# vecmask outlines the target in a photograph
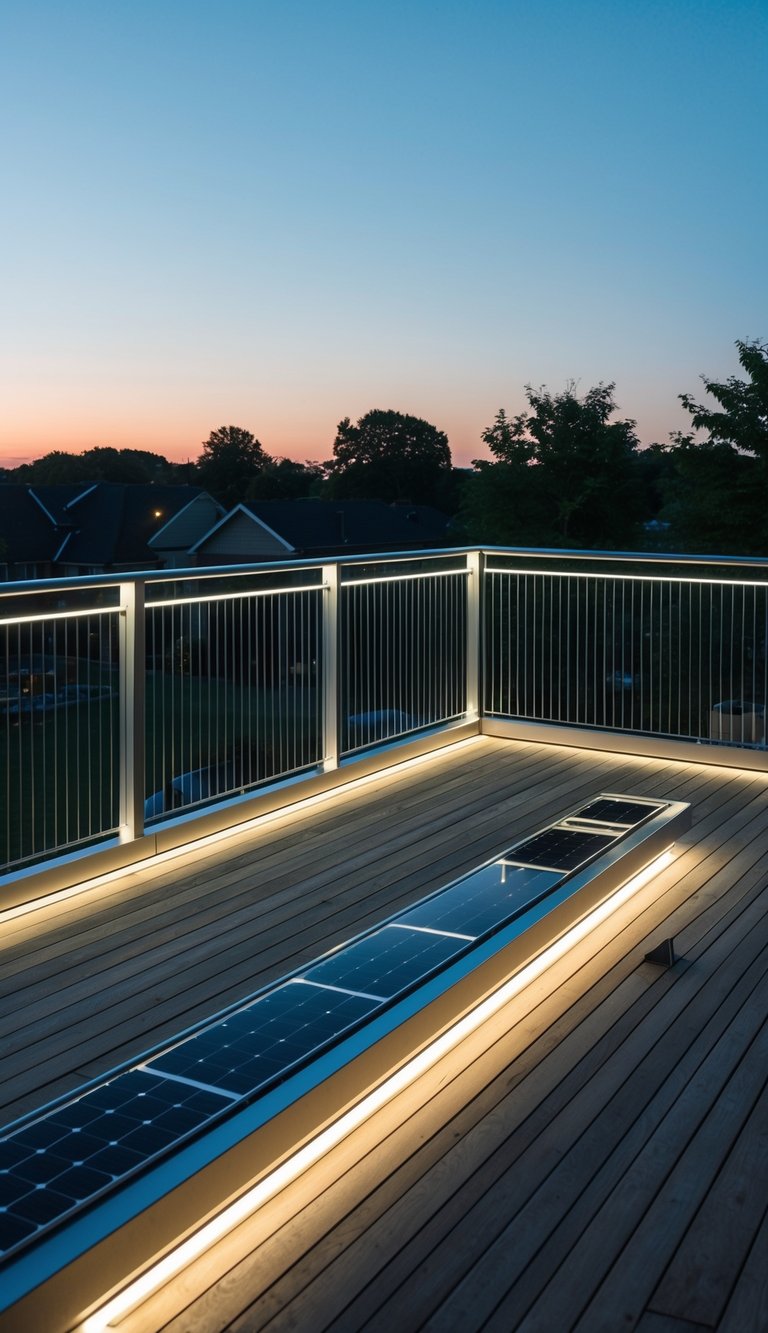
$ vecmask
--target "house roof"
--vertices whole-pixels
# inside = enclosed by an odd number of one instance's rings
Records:
[[[168,518],[149,540],[148,545],[152,551],[165,551],[189,548],[192,540],[189,532],[210,531],[212,514],[217,522],[225,515],[225,509],[207,492],[190,487],[195,493],[190,500]]]
[[[66,509],[69,503],[93,488],[96,483],[78,483],[32,484],[29,488],[39,502],[57,523],[69,524],[66,513]]]
[[[380,501],[327,501],[308,499],[289,501],[246,501],[228,514],[192,549],[201,554],[214,531],[219,535],[235,515],[246,514],[265,527],[293,552],[298,553],[361,550],[405,549],[448,544],[448,518],[428,506],[393,506]]]
[[[184,485],[97,483],[40,486],[6,483],[0,485],[0,562],[10,564],[47,562],[100,568],[142,566],[156,563],[157,558],[148,546],[149,538],[196,497],[204,493],[200,487]]]
[[[9,564],[24,563],[41,563],[52,560],[58,541],[55,527],[46,511],[26,485],[14,483],[1,483],[0,490],[0,562]]]
[[[66,563],[91,566],[144,565],[155,560],[147,544],[154,533],[201,492],[201,488],[185,485],[99,483],[80,489],[57,510],[64,528],[57,559]]]

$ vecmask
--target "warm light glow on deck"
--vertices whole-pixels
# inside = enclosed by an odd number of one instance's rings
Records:
[[[316,1162],[477,1029],[672,862],[673,854],[669,848],[544,950],[483,1001],[393,1073],[334,1122],[168,1254],[164,1256],[81,1323],[79,1333],[103,1333],[162,1286]]]

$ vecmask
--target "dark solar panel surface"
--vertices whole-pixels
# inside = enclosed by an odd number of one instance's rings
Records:
[[[131,1070],[10,1135],[0,1139],[0,1250],[7,1250],[75,1208],[180,1139],[232,1103],[230,1098],[161,1079],[139,1070]]]
[[[339,987],[381,998],[390,998],[427,975],[468,945],[465,941],[442,935],[427,933],[423,930],[403,929],[396,926],[385,926],[381,930],[347,945],[302,973],[306,978],[315,982]]]
[[[556,872],[509,865],[500,861],[481,869],[401,915],[398,920],[405,924],[449,931],[476,937],[503,924],[558,883],[561,876]]]
[[[635,826],[662,808],[657,803],[601,798],[591,803],[586,807],[578,811],[578,818],[588,819],[598,822]]]
[[[510,853],[510,859],[517,860],[534,866],[539,865],[562,871],[568,871],[576,868],[604,850],[616,839],[616,835],[586,832],[555,827],[536,835],[514,848]]]
[[[380,1002],[296,982],[288,982],[263,996],[247,1008],[235,1013],[153,1060],[145,1067],[155,1072],[180,1076],[224,1089],[239,1096],[251,1093],[365,1017]]]

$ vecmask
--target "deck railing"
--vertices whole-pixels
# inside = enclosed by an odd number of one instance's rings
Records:
[[[530,551],[528,560],[495,552],[486,565],[487,626],[484,712],[496,716],[662,738],[756,746],[764,742],[764,711],[768,693],[768,590],[766,562],[708,561],[636,556],[629,559],[583,553],[553,559]]]
[[[566,727],[596,733],[704,743],[756,752],[765,744],[764,713],[768,690],[768,562],[632,555],[628,554],[466,549],[346,558],[324,562],[177,571],[0,585],[0,872],[9,872],[112,839],[130,843],[171,820],[286,780],[332,770],[371,750],[470,721]]]

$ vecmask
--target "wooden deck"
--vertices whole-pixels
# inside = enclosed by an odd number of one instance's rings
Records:
[[[691,801],[694,823],[674,864],[454,1052],[121,1325],[122,1333],[281,1330],[531,1330],[751,1333],[768,1327],[768,818],[768,778],[755,773],[479,738],[164,862],[150,871],[134,869],[84,893],[3,921],[0,1014],[3,1122],[143,1051],[456,876],[601,789]],[[645,952],[671,934],[682,959],[670,970],[644,962]]]

